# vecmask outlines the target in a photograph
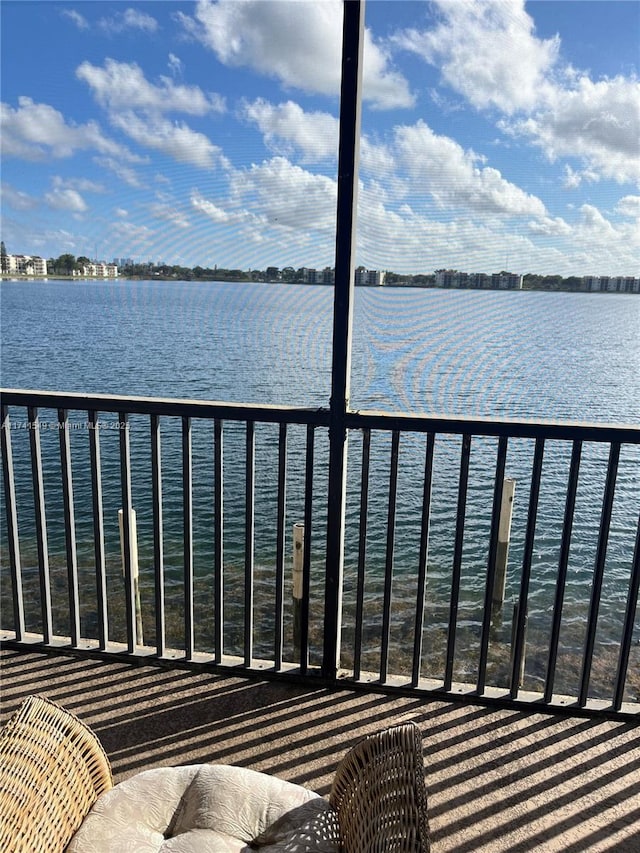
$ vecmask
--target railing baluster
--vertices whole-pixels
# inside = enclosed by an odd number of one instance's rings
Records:
[[[582,445],[582,441],[573,441],[572,452],[564,516],[562,540],[561,545],[553,615],[544,696],[544,701],[548,704],[552,701],[560,631],[570,547],[574,512],[578,482]]]
[[[41,603],[43,638],[45,644],[50,644],[52,637],[52,618],[50,576],[43,476],[41,454],[39,418],[37,408],[30,406],[28,410],[29,433],[36,528],[38,561]]]
[[[64,519],[68,585],[69,615],[70,636],[72,647],[77,647],[80,639],[80,623],[79,600],[78,571],[75,532],[75,521],[73,491],[73,483],[69,426],[67,409],[58,409],[58,426],[61,462]]]
[[[516,698],[518,693],[521,664],[524,652],[524,641],[527,618],[528,599],[539,497],[545,441],[540,437],[535,444],[525,541],[519,599],[517,622],[516,626],[510,686],[510,698]]]
[[[279,426],[277,521],[275,596],[274,637],[274,666],[276,671],[280,671],[282,668],[283,648],[284,578],[285,569],[286,515],[286,483],[287,461],[287,425],[284,423]]]
[[[301,604],[300,659],[300,673],[305,675],[308,669],[309,649],[309,628],[311,557],[313,493],[314,451],[315,429],[313,425],[309,424],[306,431],[305,491],[304,522],[303,577],[303,596]]]
[[[499,438],[494,485],[491,529],[489,543],[482,630],[476,690],[480,695],[484,692],[486,677],[486,670],[490,637],[493,606],[493,595],[495,583],[497,547],[501,509],[508,443],[507,437],[503,436]]]
[[[185,654],[186,660],[192,660],[194,652],[194,599],[193,536],[192,502],[193,498],[192,459],[192,438],[191,419],[187,417],[182,417],[182,474],[183,498],[184,592],[184,630]]]
[[[396,509],[399,448],[400,432],[395,429],[392,434],[392,442],[390,466],[389,493],[389,499],[387,519],[387,533],[385,567],[385,577],[383,603],[383,621],[381,643],[380,680],[382,684],[386,681],[388,672],[388,657],[390,634],[390,627],[392,592]]]
[[[256,424],[279,424],[275,591],[274,669],[283,672],[285,644],[287,513],[288,424],[306,425],[303,567],[300,644],[295,653],[301,675],[308,674],[310,651],[310,610],[312,603],[314,628],[322,628],[321,602],[310,598],[312,555],[321,546],[313,541],[315,428],[332,428],[325,411],[233,404],[6,391],[2,401],[2,457],[7,529],[7,575],[11,574],[14,639],[6,639],[20,647],[27,642],[22,560],[17,516],[21,468],[13,465],[30,461],[41,607],[42,645],[52,647],[59,633],[52,560],[49,555],[47,524],[54,522],[45,500],[49,459],[56,460],[59,442],[62,495],[59,524],[64,520],[69,600],[69,632],[76,655],[93,655],[95,648],[82,649],[82,592],[78,584],[78,544],[75,536],[78,460],[72,457],[73,411],[88,412],[92,508],[95,560],[98,625],[96,632],[102,652],[117,652],[109,641],[108,617],[111,609],[107,587],[100,442],[101,412],[119,416],[122,539],[128,654],[140,654],[144,641],[138,611],[129,416],[146,415],[150,420],[151,481],[157,658],[166,656],[166,614],[164,609],[163,480],[161,462],[162,417],[180,418],[182,425],[182,472],[164,486],[184,491],[183,522],[185,550],[185,658],[195,662],[197,640],[194,554],[198,530],[193,476],[192,418],[205,419],[214,424],[214,663],[223,664],[224,652],[223,422],[227,419],[246,427],[246,452],[245,581],[245,671],[254,668],[255,524],[255,464]],[[498,443],[476,692],[488,692],[488,662],[492,649],[490,601],[497,578],[495,558],[498,549],[496,514],[507,461],[512,452],[511,437],[535,441],[518,601],[512,632],[509,699],[485,696],[481,701],[522,708],[531,701],[520,689],[526,639],[527,607],[533,586],[540,494],[549,441],[570,441],[572,447],[564,504],[545,681],[540,709],[554,711],[561,692],[558,655],[565,625],[568,576],[579,518],[577,496],[582,480],[582,447],[585,441],[610,446],[602,503],[576,707],[579,716],[633,717],[624,700],[635,632],[640,582],[640,523],[636,508],[623,502],[630,489],[627,469],[617,471],[627,447],[635,452],[640,443],[640,429],[626,426],[436,418],[347,411],[344,423],[362,431],[358,558],[356,582],[353,681],[361,682],[364,648],[368,547],[371,534],[371,431],[391,432],[388,506],[382,512],[387,524],[384,581],[380,597],[383,610],[379,680],[386,682],[392,673],[392,615],[398,579],[395,575],[400,532],[397,515],[400,440],[408,431],[426,435],[420,530],[417,553],[415,610],[410,614],[413,634],[405,651],[412,653],[411,682],[402,689],[415,688],[416,695],[428,694],[422,672],[429,627],[429,542],[433,496],[436,435],[460,436],[461,445],[443,686],[432,695],[453,694],[453,680],[460,651],[456,648],[467,540],[466,516],[473,437],[492,436]],[[589,699],[604,609],[613,606],[605,582],[613,508],[619,499],[626,529],[636,542],[624,541],[627,564],[632,561],[619,639],[612,703],[607,709]],[[9,413],[15,405],[28,411],[29,455],[17,460]],[[43,440],[37,411],[57,410],[59,441]],[[330,680],[333,651],[324,649],[322,674]],[[636,512],[630,532],[629,510]],[[8,613],[4,632],[11,630]]]
[[[2,404],[2,420],[1,437],[4,487],[5,491],[5,505],[12,591],[12,600],[14,629],[16,640],[20,642],[24,639],[25,627],[21,561],[17,515],[11,436],[11,425],[8,406]]]
[[[223,422],[217,418],[214,422],[214,657],[215,663],[219,664],[222,660],[224,640],[223,605],[223,531],[224,527],[223,522]]]
[[[603,498],[596,559],[591,591],[591,596],[578,702],[581,708],[586,704],[591,671],[593,654],[605,565],[611,518],[620,452],[620,443],[612,443],[610,449],[605,490]]]
[[[465,433],[462,438],[462,443],[457,505],[456,526],[451,588],[449,622],[448,627],[444,688],[447,692],[451,689],[453,678],[458,610],[460,587],[466,503],[471,445],[471,435]]]
[[[640,587],[640,515],[639,515],[636,533],[636,538],[625,615],[623,631],[618,663],[613,705],[614,711],[619,711],[623,702],[624,690],[627,674],[629,657],[635,625],[635,617]]]
[[[97,411],[91,409],[88,413],[90,454],[94,547],[97,613],[100,650],[106,650],[109,642],[106,569],[101,471],[99,420]]]
[[[420,542],[416,600],[416,614],[414,632],[414,641],[412,675],[411,685],[415,687],[419,684],[424,632],[424,618],[429,536],[434,449],[435,441],[435,433],[428,433],[427,436],[424,475]]]
[[[246,428],[246,472],[245,495],[245,567],[244,590],[244,666],[250,668],[253,656],[253,614],[254,592],[254,512],[255,490],[255,425],[253,421],[247,421]]]
[[[359,536],[356,596],[356,606],[354,636],[354,679],[359,680],[361,672],[362,638],[366,557],[367,526],[371,433],[370,429],[364,429],[362,433],[363,442],[362,451],[360,503]]]
[[[133,548],[131,523],[132,509],[129,422],[127,412],[119,412],[119,440],[122,504],[122,533],[124,562],[125,598],[127,640],[128,653],[134,655],[137,643],[136,597],[133,563]]]
[[[152,487],[153,542],[154,562],[155,619],[156,631],[156,653],[158,657],[163,657],[166,651],[164,572],[163,527],[162,469],[161,460],[161,442],[160,419],[158,415],[151,415],[150,421],[151,443]]]

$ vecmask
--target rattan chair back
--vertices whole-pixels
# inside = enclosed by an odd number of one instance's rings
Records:
[[[98,796],[112,787],[112,775],[108,759],[95,735],[73,715],[45,698],[33,696],[27,699],[0,732],[0,852],[5,853],[62,853]]]
[[[422,741],[419,729],[414,723],[408,723],[392,727],[367,737],[346,754],[337,768],[330,795],[330,802],[337,812],[344,853],[427,853],[430,849]]]

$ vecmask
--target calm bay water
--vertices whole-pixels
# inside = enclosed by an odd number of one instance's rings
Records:
[[[2,315],[2,385],[8,387],[315,406],[329,405],[332,289],[281,285],[162,282],[47,282],[3,282],[0,288]],[[640,298],[630,295],[382,289],[356,290],[352,387],[352,407],[450,415],[477,415],[631,423],[640,423]],[[580,646],[593,570],[606,464],[602,449],[586,445],[579,487],[565,609],[567,646]],[[546,454],[529,609],[531,637],[549,632],[571,447],[558,443]],[[598,639],[603,646],[619,637],[640,503],[640,453],[627,447],[622,454],[607,561]],[[436,444],[427,616],[435,643],[446,626],[460,441],[440,436]],[[461,615],[471,628],[461,641],[474,645],[483,593],[496,441],[475,439],[472,453],[463,568]],[[425,438],[402,436],[394,596],[398,606],[397,647],[402,646],[402,624],[409,621],[415,593]],[[256,451],[256,613],[269,613],[275,548],[277,430],[259,428]],[[230,646],[242,615],[241,569],[244,557],[243,434],[231,424],[225,436],[225,461],[230,473],[225,488],[225,557],[228,564]],[[377,650],[378,600],[384,560],[390,440],[387,435],[373,435],[365,619],[373,655]],[[211,598],[213,475],[211,424],[193,425],[196,593],[205,614]],[[163,435],[166,568],[169,584],[181,589],[181,501],[179,435],[176,424]],[[131,442],[143,588],[153,563],[147,418],[132,418]],[[509,599],[518,594],[533,447],[531,442],[512,441],[506,471],[517,483],[507,591]],[[87,435],[80,430],[72,434],[79,565],[90,585],[93,558]],[[358,533],[360,437],[355,435],[350,444],[345,581],[346,631],[353,606]],[[116,430],[102,431],[107,549],[114,578],[118,572],[117,510],[119,503]],[[58,519],[60,506],[58,435],[42,431],[52,565],[64,561],[64,532]],[[12,433],[25,564],[35,570],[27,430]],[[314,519],[316,602],[321,596],[326,436],[317,435]],[[289,522],[301,519],[303,509],[304,431],[291,430],[288,481]]]
[[[2,379],[4,386],[265,403],[329,405],[332,288],[283,285],[125,281],[116,283],[51,281],[47,282],[3,282],[0,291],[2,310]],[[352,406],[402,411],[629,422],[640,421],[640,300],[634,295],[364,288],[356,290],[352,392]]]

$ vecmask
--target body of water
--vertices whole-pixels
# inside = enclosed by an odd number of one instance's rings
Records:
[[[6,387],[328,407],[330,393],[332,288],[286,285],[125,281],[118,282],[2,282],[2,384]],[[351,407],[403,412],[631,423],[640,423],[640,298],[634,295],[364,288],[356,290]],[[459,678],[472,668],[483,597],[497,441],[492,439],[473,439],[460,605],[461,619]],[[439,435],[436,444],[430,541],[427,616],[431,639],[426,653],[437,671],[448,617],[460,439]],[[574,651],[581,646],[594,565],[607,459],[602,447],[584,448],[563,620],[563,643]],[[558,441],[546,451],[529,606],[531,642],[549,635],[571,447]],[[623,616],[640,503],[640,455],[637,447],[622,450],[598,631],[600,647],[618,641]],[[393,644],[401,653],[415,603],[425,437],[402,436],[395,562]],[[230,648],[241,643],[244,500],[244,432],[231,424],[225,436],[225,567],[229,587],[226,612]],[[277,428],[259,427],[256,446],[256,633],[272,608],[272,567],[275,553]],[[374,659],[379,650],[379,603],[385,555],[390,436],[373,434],[365,608],[365,649]],[[203,616],[202,645],[208,645],[213,539],[213,425],[194,423],[194,525],[196,529],[196,591]],[[181,501],[179,428],[176,422],[163,438],[166,569],[169,587],[181,588]],[[146,572],[153,575],[148,419],[131,417],[134,503],[137,509],[143,596]],[[509,445],[507,475],[517,480],[507,591],[509,602],[518,593],[534,443],[514,440]],[[93,555],[87,435],[78,430],[72,436],[79,563],[90,587]],[[360,435],[350,442],[345,577],[345,621],[347,636],[353,609],[358,536]],[[64,564],[58,435],[42,433],[52,566]],[[114,578],[119,571],[117,431],[102,432],[107,549]],[[27,430],[12,433],[26,574],[35,569]],[[316,604],[321,605],[327,445],[326,435],[317,435],[314,520]],[[292,429],[289,443],[288,521],[300,520],[303,512],[304,430]]]

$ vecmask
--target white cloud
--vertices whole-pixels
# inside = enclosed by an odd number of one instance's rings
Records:
[[[547,213],[541,200],[525,192],[502,177],[499,171],[490,167],[477,165],[483,159],[471,151],[466,151],[452,139],[437,135],[420,119],[415,125],[397,127],[395,133],[395,148],[411,178],[419,183],[414,185],[415,191],[422,194],[428,193],[441,208],[462,207],[477,213],[501,214],[515,216],[526,215],[543,216]]]
[[[109,34],[118,34],[128,30],[137,30],[149,33],[153,33],[157,31],[159,26],[156,19],[144,12],[131,8],[127,8],[124,12],[120,12],[110,17],[101,18],[98,22],[98,26],[105,32]]]
[[[524,0],[484,0],[477,2],[466,0],[436,0],[440,20],[432,30],[405,30],[394,35],[390,41],[396,46],[416,53],[428,62],[439,67],[445,83],[465,96],[475,108],[495,107],[509,115],[523,109],[531,109],[538,103],[548,85],[548,75],[558,60],[560,38],[540,39],[535,36],[534,22],[525,10]]]
[[[236,172],[231,179],[231,197],[237,201],[242,200],[245,205],[260,212],[270,227],[291,232],[321,232],[328,239],[334,240],[337,190],[335,181],[322,175],[313,174],[291,163],[283,157],[275,157],[258,165],[252,165],[250,169]]]
[[[2,134],[2,156],[11,156],[33,161],[44,160],[49,157],[64,158],[72,156],[77,150],[88,149],[95,149],[101,153],[133,162],[141,160],[123,146],[105,137],[97,123],[92,121],[82,125],[68,124],[62,114],[47,104],[38,104],[28,97],[21,97],[17,100],[19,105],[16,110],[4,102],[0,106],[0,126]]]
[[[54,188],[71,188],[83,192],[102,193],[106,192],[105,187],[101,184],[91,180],[82,178],[64,178],[58,175],[52,176],[52,184]]]
[[[184,213],[169,204],[156,202],[149,205],[149,211],[153,217],[169,222],[176,227],[186,229],[191,225]]]
[[[477,109],[497,109],[506,116],[497,124],[505,133],[526,138],[541,148],[551,163],[559,158],[571,158],[582,163],[581,169],[566,171],[565,188],[574,189],[584,181],[593,182],[601,177],[621,183],[640,183],[640,85],[635,76],[595,80],[561,61],[561,38],[541,39],[536,36],[533,20],[526,10],[524,0],[436,0],[439,19],[431,30],[406,30],[395,34],[390,41],[396,47],[412,51],[440,69],[443,83],[462,95]]]
[[[183,72],[183,64],[179,57],[170,52],[169,54],[168,66],[173,76],[176,77],[182,76]]]
[[[640,196],[629,195],[620,199],[616,206],[616,212],[623,216],[640,219]]]
[[[116,111],[124,109],[153,111],[158,113],[177,112],[200,116],[212,112],[223,112],[225,108],[224,99],[215,93],[206,94],[198,86],[177,85],[169,78],[161,76],[159,85],[155,85],[146,79],[140,67],[135,63],[120,62],[107,58],[102,68],[85,61],[76,69],[76,76],[89,85],[98,103],[109,110]]]
[[[531,232],[538,235],[558,237],[559,236],[567,236],[571,234],[572,230],[570,226],[566,221],[559,217],[554,218],[548,217],[542,217],[542,218],[530,221],[527,226]]]
[[[202,213],[216,223],[225,223],[230,221],[231,217],[230,213],[199,195],[192,195],[191,202],[193,208]]]
[[[22,211],[32,209],[37,206],[37,201],[26,193],[18,190],[3,182],[1,188],[1,196],[3,205],[7,205],[15,210]]]
[[[600,179],[599,174],[590,169],[574,170],[569,164],[565,164],[564,169],[565,178],[564,176],[563,187],[566,189],[577,189],[583,182],[592,183],[597,183]]]
[[[106,157],[97,157],[93,159],[97,165],[112,172],[125,183],[129,186],[135,188],[141,188],[143,184],[134,169],[123,164],[114,158]]]
[[[64,189],[59,187],[55,187],[51,191],[45,194],[44,198],[47,204],[52,208],[59,210],[66,210],[75,213],[83,213],[89,208],[80,193],[73,189]]]
[[[174,123],[157,116],[138,116],[132,110],[110,115],[112,123],[141,146],[161,151],[179,162],[207,169],[213,168],[219,159],[220,149],[211,143],[204,134],[194,131],[183,123]]]
[[[241,115],[249,121],[256,124],[263,134],[265,145],[276,154],[290,155],[295,151],[301,152],[303,163],[311,163],[337,157],[339,123],[337,118],[325,112],[306,112],[296,103],[289,101],[275,106],[264,99],[260,98],[251,103],[244,102],[241,107]]]
[[[338,96],[340,85],[342,26],[342,0],[324,0],[320,2],[284,2],[256,0],[198,0],[194,19],[178,12],[177,18],[190,33],[215,52],[221,63],[234,67],[248,66],[262,74],[278,79],[287,87],[325,95]],[[389,55],[375,43],[368,31],[365,36],[363,68],[364,84],[364,98],[380,109],[412,106],[414,101],[405,78],[390,66]]]
[[[127,210],[123,208],[117,207],[114,212],[117,216],[121,218],[127,218],[129,214]]]
[[[534,143],[542,148],[550,161],[566,156],[581,158],[586,165],[583,174],[600,176],[621,183],[632,182],[640,185],[640,82],[620,77],[595,82],[582,74],[571,89],[556,88],[549,90],[543,107],[532,114],[529,118],[502,124],[503,129],[513,134],[531,138]]]
[[[89,23],[85,17],[75,10],[69,9],[62,9],[61,14],[66,17],[74,23],[78,29],[83,30],[89,29]]]

